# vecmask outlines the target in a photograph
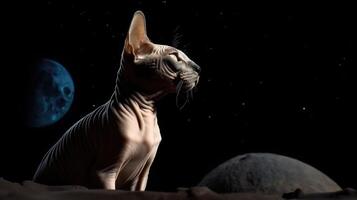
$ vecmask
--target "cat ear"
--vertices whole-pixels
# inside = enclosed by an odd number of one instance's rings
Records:
[[[125,45],[125,51],[128,53],[134,54],[136,56],[140,54],[148,54],[152,49],[152,45],[147,35],[146,30],[146,22],[144,14],[140,11],[136,11],[131,22],[129,30],[126,38]]]

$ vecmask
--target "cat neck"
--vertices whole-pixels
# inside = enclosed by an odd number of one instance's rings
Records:
[[[129,64],[125,64],[125,59],[124,52],[123,52],[119,70],[118,71],[116,79],[114,92],[112,96],[111,100],[115,101],[116,104],[123,103],[127,99],[131,99],[138,102],[143,108],[149,108],[149,107],[155,110],[156,106],[156,102],[164,96],[166,95],[166,91],[159,91],[152,93],[148,93],[144,91],[143,91],[135,85],[130,82],[132,81],[128,81],[127,77],[131,77],[127,75],[128,71],[127,71],[125,66]]]
[[[118,72],[114,92],[111,98],[110,99],[112,105],[116,109],[118,109],[124,105],[125,106],[131,107],[135,104],[143,111],[149,111],[153,113],[156,113],[156,105],[157,101],[167,94],[163,91],[159,91],[155,93],[151,93],[149,94],[142,91],[132,84],[126,79],[125,78],[123,67],[121,67]]]
[[[119,109],[122,105],[126,106],[133,107],[134,103],[140,110],[150,111],[154,113],[156,110],[155,99],[149,95],[143,93],[132,89],[133,87],[129,84],[123,84],[124,81],[119,84],[115,85],[115,90],[110,100],[112,105],[116,108]]]
[[[121,128],[118,129],[124,132],[120,133],[128,136],[132,136],[132,130],[139,130],[142,136],[150,136],[153,129],[148,127],[157,127],[156,114],[156,97],[142,93],[133,89],[134,87],[129,84],[122,79],[119,84],[116,85],[115,90],[109,102],[109,113],[112,113],[108,116],[114,116],[114,118],[118,127],[127,127],[123,129]],[[133,127],[137,127],[133,129]]]

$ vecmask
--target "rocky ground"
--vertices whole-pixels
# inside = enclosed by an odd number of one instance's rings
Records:
[[[205,187],[195,187],[184,189],[180,189],[176,192],[169,193],[167,192],[135,192],[125,191],[91,190],[81,186],[49,186],[35,183],[31,181],[25,181],[22,183],[14,183],[0,178],[0,199],[19,200],[69,200],[116,200],[120,199],[133,200],[154,200],[158,199],[163,200],[169,199],[176,200],[184,200],[188,199],[203,200],[216,200],[225,199],[229,200],[233,199],[244,200],[272,200],[295,199],[320,200],[330,200],[334,199],[339,200],[357,200],[357,194],[356,190],[350,189],[346,189],[341,191],[326,193],[322,193],[304,194],[302,190],[297,190],[291,193],[278,195],[269,195],[254,193],[228,193],[222,194],[216,193]]]

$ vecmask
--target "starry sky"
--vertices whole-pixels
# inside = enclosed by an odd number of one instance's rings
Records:
[[[68,2],[53,0],[33,3],[18,2],[10,6],[5,15],[5,35],[7,54],[5,73],[10,80],[1,84],[9,98],[3,98],[5,120],[1,123],[4,128],[1,132],[1,167],[0,176],[17,181],[31,178],[42,156],[73,123],[107,100],[112,92],[125,36],[133,13],[140,9],[146,14],[148,34],[154,43],[173,45],[182,50],[201,67],[202,71],[200,82],[191,101],[182,111],[175,106],[175,95],[169,95],[158,104],[158,117],[163,139],[151,171],[148,189],[152,190],[171,191],[178,187],[188,187],[197,184],[205,174],[224,161],[239,154],[254,152],[271,152],[293,157],[305,162],[323,171],[343,187],[357,187],[356,156],[355,144],[356,124],[355,104],[352,98],[356,90],[356,74],[352,72],[356,64],[356,14],[351,5],[333,4],[258,4],[247,5],[239,2],[222,0],[217,2],[168,0],[154,1],[78,1]],[[76,89],[73,105],[65,117],[53,126],[38,129],[22,127],[24,106],[23,97],[26,91],[26,84],[33,65],[39,58],[51,58],[63,64],[73,77]]]

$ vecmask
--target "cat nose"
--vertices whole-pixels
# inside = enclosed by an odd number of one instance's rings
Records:
[[[201,67],[200,69],[199,65],[195,64],[197,63],[192,62],[191,65],[194,70],[198,73],[202,72],[201,71]]]

